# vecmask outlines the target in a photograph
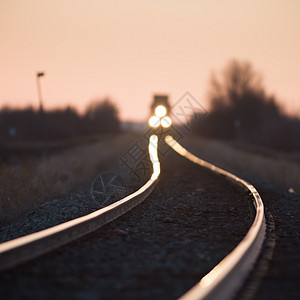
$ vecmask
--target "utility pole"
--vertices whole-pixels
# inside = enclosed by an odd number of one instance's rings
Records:
[[[44,141],[44,149],[43,153],[45,158],[48,158],[49,155],[48,150],[47,131],[46,127],[47,125],[46,117],[44,113],[43,102],[41,87],[40,78],[46,74],[43,72],[37,72],[37,86],[39,102],[39,114],[41,130],[42,130],[40,138],[42,138]]]
[[[37,75],[37,88],[38,92],[39,104],[39,110],[41,114],[43,111],[43,103],[42,94],[41,90],[40,77],[44,76],[46,74],[43,72],[38,72]]]

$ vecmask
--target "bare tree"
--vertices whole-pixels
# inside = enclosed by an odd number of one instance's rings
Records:
[[[288,150],[299,147],[300,143],[295,141],[300,140],[296,133],[296,128],[299,128],[300,120],[296,120],[285,115],[276,100],[274,96],[267,95],[263,86],[261,77],[253,68],[249,62],[240,62],[233,59],[225,68],[219,77],[213,74],[210,84],[209,96],[211,105],[210,112],[206,118],[195,118],[193,126],[194,132],[210,137],[230,139],[237,139],[241,141],[264,145],[283,150]]]

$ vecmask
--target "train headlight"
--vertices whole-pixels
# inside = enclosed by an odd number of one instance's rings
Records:
[[[162,105],[160,105],[156,107],[155,111],[155,115],[160,118],[164,117],[165,116],[167,112],[166,108]]]
[[[160,122],[162,127],[167,128],[171,126],[172,122],[171,118],[167,116],[166,116],[164,117],[160,120]]]
[[[158,127],[160,124],[160,118],[156,116],[152,116],[149,120],[149,125],[154,128]]]

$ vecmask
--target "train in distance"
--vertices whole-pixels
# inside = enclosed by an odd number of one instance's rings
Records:
[[[153,104],[152,102],[151,109],[151,115],[149,119],[149,123],[150,127],[154,128],[158,128],[160,127],[164,128],[168,128],[172,125],[172,121],[170,117],[170,112],[171,108],[168,100],[168,96],[164,95],[154,95]]]

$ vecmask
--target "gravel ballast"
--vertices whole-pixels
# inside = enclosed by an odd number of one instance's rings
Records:
[[[0,274],[0,291],[2,299],[66,299],[174,299],[179,297],[195,284],[225,256],[233,249],[244,236],[251,225],[254,214],[252,199],[246,191],[228,181],[181,158],[174,153],[170,153],[166,160],[162,162],[162,172],[159,183],[153,193],[140,205],[125,215],[93,233],[42,257]],[[267,208],[274,217],[276,228],[276,244],[269,270],[258,291],[257,299],[296,299],[299,290],[296,284],[299,277],[299,236],[299,196],[285,193],[264,184],[254,182],[258,187]],[[97,209],[97,204],[90,196],[88,187],[77,193],[43,206],[37,211],[2,229],[1,238],[4,240],[50,226],[87,213]]]
[[[236,246],[249,229],[253,215],[250,197],[245,191],[223,178],[200,168],[173,153],[162,164],[162,172],[160,180],[154,192],[140,205],[125,215],[95,232],[56,251],[0,274],[1,284],[1,295],[6,299],[17,299],[24,297],[29,299],[48,298],[108,299],[117,298],[144,299],[149,298],[172,299],[180,296],[190,288]],[[74,195],[64,200],[47,205],[23,219],[23,227],[19,221],[17,229],[23,228],[23,233],[28,231],[28,227],[35,227],[46,219],[52,219],[54,224],[59,219],[66,219],[62,203],[71,201],[75,205],[78,200]],[[13,231],[12,225],[6,236],[11,236]],[[51,218],[51,211],[56,216]],[[58,216],[61,211],[64,217]],[[91,198],[87,197],[94,206]],[[78,210],[82,209],[80,204]]]

